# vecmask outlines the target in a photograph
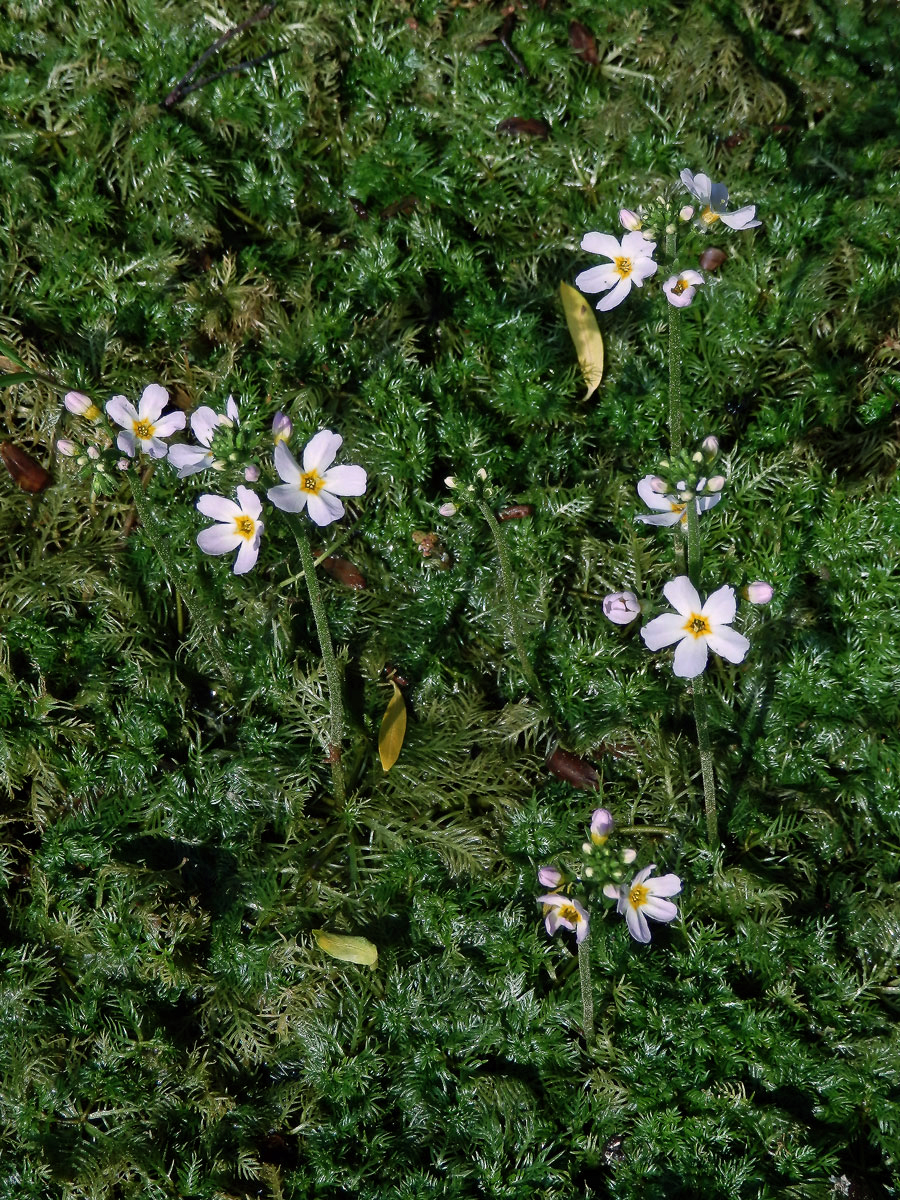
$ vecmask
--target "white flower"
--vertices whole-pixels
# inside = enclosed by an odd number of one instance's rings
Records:
[[[757,227],[762,223],[755,219],[755,205],[749,205],[733,212],[727,211],[728,191],[723,184],[713,183],[707,175],[701,173],[695,176],[689,169],[683,169],[680,175],[683,185],[703,206],[699,219],[706,225],[710,226],[719,220],[732,229],[739,230]]]
[[[587,912],[578,901],[556,892],[539,896],[537,902],[544,906],[545,928],[551,936],[561,927],[576,931],[576,942],[581,943],[587,935],[589,927],[589,917]]]
[[[663,289],[670,304],[677,307],[684,307],[690,305],[698,287],[704,284],[705,280],[700,272],[689,269],[672,276],[663,283]]]
[[[181,444],[171,446],[168,451],[168,459],[178,470],[178,478],[182,479],[190,475],[214,466],[215,460],[211,447],[214,434],[217,428],[223,426],[233,426],[238,421],[238,405],[230,395],[226,404],[226,415],[217,414],[210,406],[201,406],[191,416],[190,423],[193,434],[202,445],[196,446]]]
[[[649,508],[656,510],[659,515],[649,515],[641,514],[634,516],[636,521],[657,526],[670,526],[680,522],[685,526],[687,522],[687,502],[680,500],[676,495],[660,494],[653,486],[653,481],[659,477],[645,476],[638,483],[637,490],[640,497]],[[696,497],[695,503],[698,514],[708,511],[720,501],[721,493]],[[698,483],[698,491],[707,484],[701,479]]]
[[[622,625],[628,624],[641,614],[640,602],[634,592],[627,591],[605,595],[602,604],[603,615],[614,623]]]
[[[367,477],[364,468],[354,465],[330,467],[343,441],[341,436],[329,430],[322,430],[313,437],[304,449],[302,470],[283,440],[275,445],[274,459],[276,470],[284,483],[268,490],[268,499],[277,507],[288,512],[299,512],[308,506],[308,514],[315,524],[324,526],[344,516],[344,507],[337,496],[359,496],[365,492]]]
[[[579,274],[575,280],[576,287],[586,293],[608,292],[596,306],[601,311],[607,311],[621,303],[631,290],[632,285],[639,287],[658,270],[658,264],[651,259],[657,243],[645,239],[642,233],[636,231],[625,234],[620,244],[612,235],[593,232],[586,234],[581,243],[582,249],[611,259],[613,264],[593,267]]]
[[[205,494],[200,497],[196,506],[203,515],[215,519],[219,524],[203,530],[197,536],[198,545],[206,554],[221,555],[239,547],[233,568],[235,574],[247,573],[256,564],[264,524],[258,520],[262,510],[261,500],[252,490],[241,485],[236,488],[237,502],[220,496]]]
[[[159,459],[166,456],[167,448],[162,440],[186,425],[185,413],[178,411],[159,417],[168,401],[168,392],[158,384],[151,384],[143,390],[137,411],[124,395],[113,396],[106,406],[106,411],[110,418],[123,428],[116,438],[119,450],[130,457],[134,457],[138,447],[152,458]]]
[[[699,595],[687,576],[681,576],[665,584],[663,590],[667,600],[676,609],[676,613],[667,613],[653,619],[640,631],[647,648],[654,651],[677,642],[673,662],[673,672],[681,678],[695,678],[706,668],[709,649],[734,664],[742,661],[751,646],[747,638],[729,627],[736,614],[735,590],[727,584],[711,594],[702,606]]]
[[[639,871],[630,884],[624,884],[618,887],[614,884],[606,884],[602,890],[607,897],[618,901],[617,910],[619,914],[624,914],[629,932],[634,939],[642,943],[650,943],[651,937],[647,917],[660,922],[670,922],[678,916],[677,907],[666,898],[678,894],[682,887],[681,880],[673,873],[654,879],[648,878],[655,869],[654,863]]]

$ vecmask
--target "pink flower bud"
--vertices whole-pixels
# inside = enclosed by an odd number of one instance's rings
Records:
[[[708,492],[715,493],[721,492],[726,483],[725,477],[721,475],[717,475],[708,479],[706,483],[706,489]]]
[[[774,588],[770,583],[763,581],[754,581],[746,586],[743,592],[746,599],[752,603],[762,605],[766,605],[772,600],[774,593]]]
[[[118,470],[123,471],[128,470],[131,464],[129,458],[121,458],[116,461],[116,466]]]
[[[57,452],[66,457],[74,457],[77,451],[77,448],[74,442],[68,439],[59,439],[56,444]]]
[[[92,400],[84,394],[77,391],[69,391],[64,398],[64,405],[67,410],[74,415],[79,416],[84,416],[93,406]]]
[[[619,217],[621,225],[627,230],[632,231],[636,231],[640,229],[642,225],[641,218],[634,212],[624,208],[619,211]]]
[[[613,829],[613,818],[611,813],[604,808],[599,808],[593,811],[590,829],[591,841],[596,845],[601,845],[606,842]]]
[[[100,452],[96,446],[87,446],[86,452],[89,459],[96,462],[100,457]]]
[[[440,515],[446,517],[452,517],[457,511],[457,506],[451,502],[447,502],[440,506],[439,511],[438,509]]]
[[[694,210],[693,206],[687,205],[680,209],[679,216],[682,221],[688,221],[694,216]]]
[[[668,493],[669,489],[667,482],[658,476],[650,476],[649,483],[650,490],[657,494],[663,495]]]
[[[277,411],[273,420],[272,431],[274,440],[276,445],[282,441],[286,441],[291,437],[293,430],[293,426],[291,421],[287,415],[280,411]]]
[[[603,600],[602,604],[604,616],[614,623],[622,625],[628,624],[640,615],[641,610],[639,601],[636,595],[630,591],[608,594]]]
[[[260,476],[260,468],[255,465],[248,465],[244,471],[244,477],[246,482],[257,482]]]
[[[701,444],[701,450],[706,457],[714,458],[718,454],[719,446],[718,438],[713,435],[708,435]]]
[[[625,865],[629,865],[634,862],[637,856],[637,851],[631,847],[627,849],[623,849],[620,854],[620,861]]]
[[[559,887],[563,880],[563,874],[557,869],[550,866],[541,866],[538,870],[538,879],[541,885],[553,889]]]

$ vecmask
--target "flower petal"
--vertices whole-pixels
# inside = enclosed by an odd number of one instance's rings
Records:
[[[626,922],[629,932],[634,940],[645,944],[650,942],[651,938],[650,930],[646,920],[640,911],[635,909],[630,904],[625,911]]]
[[[679,272],[679,278],[689,284],[696,286],[704,285],[705,281],[704,277],[698,270],[688,269]]]
[[[651,895],[642,907],[641,912],[646,916],[657,921],[666,922],[673,920],[678,916],[678,908],[668,900],[660,898],[656,898]]]
[[[284,441],[280,441],[275,445],[274,456],[274,464],[279,477],[287,483],[295,486],[299,484],[302,472],[296,460]],[[301,511],[298,509],[291,509],[290,511]]]
[[[692,614],[700,614],[702,610],[700,596],[687,575],[682,575],[665,584],[663,588],[664,595],[671,605],[684,617],[688,617]]]
[[[137,411],[124,395],[112,396],[105,406],[108,416],[119,425],[130,430],[138,417]]]
[[[239,417],[239,412],[238,405],[233,396],[229,395],[226,402],[226,407],[225,414],[227,418],[234,423],[238,423]]]
[[[604,265],[590,268],[577,275],[574,282],[576,287],[583,292],[590,294],[606,290],[614,285],[621,278],[614,267]]]
[[[725,225],[734,230],[740,230],[758,227],[762,224],[759,220],[755,220],[755,205],[746,206],[731,213],[720,212],[720,218]]]
[[[688,635],[680,642],[676,648],[673,660],[673,671],[676,676],[683,678],[694,678],[701,674],[705,668],[708,660],[707,638]]]
[[[673,497],[662,494],[653,490],[652,485],[655,475],[646,475],[637,484],[638,495],[647,507],[657,511],[671,513]]]
[[[242,538],[240,548],[233,565],[233,574],[244,574],[251,570],[257,561],[259,553],[261,527],[257,526],[257,536],[250,540]]]
[[[632,271],[630,279],[636,286],[641,287],[644,281],[656,273],[658,269],[658,264],[650,258],[642,258],[633,260]]]
[[[623,236],[621,253],[633,259],[650,261],[650,257],[655,250],[657,243],[647,240],[641,231],[628,232]],[[652,268],[656,269],[655,262]]]
[[[169,447],[168,456],[169,460],[178,470],[178,479],[185,478],[192,474],[202,471],[212,466],[214,459],[211,451],[199,446],[192,446],[181,444],[177,444]]]
[[[709,620],[711,625],[729,624],[734,620],[736,613],[736,601],[734,589],[729,585],[724,585],[711,594],[707,599],[702,609],[693,611],[699,611]]]
[[[260,517],[262,510],[262,503],[258,496],[252,489],[239,485],[236,489],[237,500],[240,505],[243,512],[255,519]]]
[[[613,235],[596,232],[590,232],[584,235],[581,244],[581,249],[587,252],[600,255],[612,259],[623,255],[624,240],[621,244]]]
[[[639,522],[655,526],[666,527],[671,526],[683,520],[684,515],[683,508],[664,514],[652,515],[640,514],[636,515],[634,519]]]
[[[154,422],[154,432],[157,437],[168,437],[173,433],[184,428],[187,422],[186,414],[178,410],[168,414]]]
[[[721,501],[722,493],[716,493],[711,495],[705,495],[697,498],[696,503],[696,507],[698,514],[708,511]]]
[[[710,650],[732,663],[738,663],[742,662],[750,648],[750,642],[746,637],[728,626],[715,626],[712,634],[706,639]]]
[[[343,441],[341,435],[326,429],[318,432],[307,444],[303,453],[303,466],[305,472],[318,471],[321,475],[331,465]]]
[[[676,875],[670,873],[648,881],[647,886],[651,896],[666,897],[670,897],[680,893],[682,889],[682,880]]]
[[[684,626],[685,620],[682,615],[669,613],[656,617],[641,629],[641,635],[648,649],[652,651],[658,650],[673,643],[687,636]]]
[[[306,506],[309,494],[303,491],[293,483],[287,483],[267,489],[267,498],[273,505],[283,511],[296,513],[303,511]],[[276,448],[276,454],[278,448],[285,443],[280,442]]]
[[[308,512],[312,521],[319,526],[325,526],[341,518],[344,514],[344,507],[340,500],[323,489],[317,494],[309,494],[308,505]]]
[[[599,311],[608,311],[618,305],[626,298],[630,291],[632,286],[632,281],[630,277],[621,280],[613,289],[606,294],[596,306]]]
[[[697,180],[702,178],[707,180],[709,198],[708,203],[713,212],[719,213],[721,215],[728,202],[728,189],[723,183],[715,183],[704,176],[697,176]]]
[[[149,439],[142,439],[140,443],[143,452],[147,454],[154,459],[161,459],[167,457],[168,448],[165,442],[156,437]]]
[[[365,493],[367,482],[367,474],[363,468],[355,465],[344,465],[331,468],[324,473],[325,489],[329,492],[341,496],[359,496]]]
[[[142,393],[138,407],[141,419],[146,419],[154,423],[166,406],[169,398],[166,389],[157,384],[151,384],[146,387]]]
[[[119,450],[130,457],[134,457],[136,450],[136,440],[131,432],[124,430],[118,434],[116,443]]]
[[[199,546],[206,554],[219,555],[227,553],[243,543],[245,539],[235,532],[234,527],[217,524],[201,531],[197,536],[197,542]]]
[[[190,422],[193,434],[204,446],[209,447],[214,433],[219,424],[219,417],[210,406],[201,406],[191,415]]]
[[[212,494],[202,494],[196,502],[196,507],[203,515],[216,520],[230,522],[242,514],[238,504],[228,498]]]

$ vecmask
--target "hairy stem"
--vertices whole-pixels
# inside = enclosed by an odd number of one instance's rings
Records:
[[[699,524],[699,517],[696,506],[696,498],[692,498],[687,504],[685,512],[687,519],[687,574],[695,587],[699,587],[701,566],[702,566],[702,548]]]
[[[595,1031],[594,1026],[594,1009],[590,961],[590,930],[577,947],[577,952],[583,1016],[583,1029],[586,1042],[589,1046],[593,1043]]]
[[[681,394],[682,364],[681,310],[670,304],[668,313],[669,323],[668,354],[669,380],[669,430],[670,452],[674,456],[680,452],[682,443],[682,417]]]
[[[693,690],[694,706],[700,756],[708,839],[712,848],[716,848],[719,844],[718,833],[715,779],[708,725],[708,710],[705,677],[701,674],[695,678]]]
[[[136,468],[132,466],[125,472],[142,527],[159,557],[172,583],[188,610],[192,621],[203,637],[209,651],[222,677],[229,687],[234,688],[234,677],[225,657],[217,632],[202,600],[193,593],[178,564],[168,539],[160,528],[145,494],[140,476]]]

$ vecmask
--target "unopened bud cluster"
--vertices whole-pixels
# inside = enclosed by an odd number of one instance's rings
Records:
[[[447,517],[454,515],[466,502],[473,501],[489,500],[495,495],[495,489],[488,481],[487,471],[483,468],[479,468],[471,484],[466,485],[453,476],[446,477],[444,481],[446,486],[456,492],[455,501],[446,503],[440,506],[439,511],[440,515]]]
[[[715,436],[708,436],[702,443],[699,449],[692,452],[685,450],[669,459],[661,460],[658,465],[659,474],[652,477],[650,485],[651,489],[661,495],[675,495],[683,502],[689,502],[699,495],[721,493],[726,483],[725,475],[711,475],[707,473],[718,455],[719,445]]]
[[[613,817],[609,810],[599,808],[592,815],[589,837],[581,846],[583,864],[579,870],[570,876],[555,866],[541,866],[538,870],[538,880],[541,885],[554,891],[570,890],[570,885],[580,884],[586,890],[601,888],[610,883],[620,885],[627,876],[626,868],[636,859],[636,852],[633,848],[617,847],[610,844],[614,829]]]

